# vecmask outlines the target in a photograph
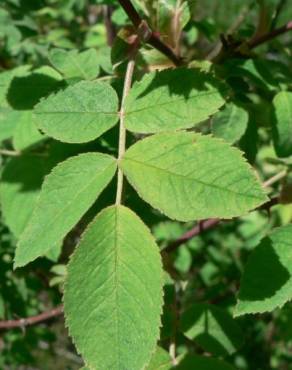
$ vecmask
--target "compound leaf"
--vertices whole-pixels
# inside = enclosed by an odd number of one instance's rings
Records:
[[[193,133],[182,132],[158,134],[140,141],[128,149],[122,161],[121,166],[129,181],[143,199],[169,217],[182,221],[186,221],[216,217],[223,218],[229,218],[242,215],[265,202],[267,198],[255,175],[250,167],[243,158],[241,152],[222,141],[211,137]]]
[[[91,80],[97,77],[99,73],[99,63],[98,56],[96,50],[92,48],[79,53],[78,50],[73,50],[67,51],[63,49],[55,48],[50,51],[49,55],[49,59],[53,66],[63,74],[66,79],[79,78],[86,80]]]
[[[42,100],[35,108],[34,111],[36,122],[39,128],[49,136],[64,142],[75,143],[81,143],[90,141],[98,137],[115,125],[118,120],[118,98],[116,93],[112,87],[105,83],[85,81],[82,81]]]
[[[225,356],[234,353],[242,344],[243,333],[241,331],[235,320],[225,311],[213,305],[203,304],[194,304],[187,309],[182,315],[181,320],[181,328],[183,332],[189,339],[193,340],[208,352],[210,352],[217,356]]]
[[[244,271],[240,287],[238,302],[235,311],[235,316],[254,313],[261,313],[273,310],[278,307],[281,307],[292,298],[292,224],[275,229],[268,237],[263,239],[251,254]]]
[[[59,243],[89,208],[112,178],[116,169],[116,163],[115,159],[108,155],[97,153],[86,153],[69,159],[56,166],[53,170],[46,178],[42,187],[41,193],[29,222],[24,231],[21,237],[16,251],[15,262],[15,267],[22,266],[44,254],[55,245]]]
[[[112,206],[105,209],[98,215],[85,232],[68,266],[68,272],[65,283],[64,302],[66,322],[77,348],[90,368],[101,370],[122,370],[126,369],[137,370],[143,369],[148,364],[155,349],[159,333],[160,318],[162,306],[162,285],[163,277],[162,266],[158,248],[148,229],[132,211],[122,206]]]
[[[292,92],[283,91],[277,94],[274,99],[273,102],[275,113],[275,118],[273,134],[274,143],[276,152],[278,156],[283,157],[287,157],[292,155]]]
[[[153,133],[180,129],[189,128],[206,119],[217,111],[225,102],[222,96],[222,83],[217,80],[212,76],[194,69],[179,68],[173,70],[171,69],[159,72],[154,72],[146,75],[141,81],[134,84],[126,100],[125,107],[125,125],[128,130],[140,133]]]

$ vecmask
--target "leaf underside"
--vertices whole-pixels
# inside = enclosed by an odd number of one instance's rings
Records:
[[[81,78],[85,80],[91,80],[97,77],[100,69],[98,62],[98,55],[96,50],[92,48],[79,53],[77,50],[71,50],[69,51],[57,48],[55,48],[50,51],[49,55],[49,59],[53,66],[63,74],[66,79]]]

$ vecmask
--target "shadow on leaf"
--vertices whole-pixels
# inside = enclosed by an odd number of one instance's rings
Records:
[[[253,252],[248,262],[242,279],[240,292],[239,293],[239,301],[257,301],[272,297],[276,292],[282,288],[291,277],[289,271],[281,263],[277,254],[276,253],[270,238],[265,238]]]
[[[65,86],[63,81],[60,81],[53,78],[44,74],[37,73],[33,73],[29,75],[22,77],[15,77],[12,81],[9,88],[7,95],[7,99],[9,103],[14,109],[19,110],[30,110],[43,98]]]
[[[153,91],[164,86],[169,89],[169,95],[177,95],[183,97],[186,101],[189,97],[193,90],[202,91],[206,91],[206,94],[211,94],[210,89],[218,89],[222,96],[226,95],[226,87],[218,80],[211,75],[207,74],[195,69],[178,68],[170,71],[169,69],[156,73],[142,93],[137,98],[141,98],[149,94]]]

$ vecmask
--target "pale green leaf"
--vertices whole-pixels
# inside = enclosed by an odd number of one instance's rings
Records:
[[[148,364],[155,349],[159,334],[160,316],[162,308],[162,291],[163,273],[159,250],[149,231],[138,217],[130,210],[122,206],[112,206],[102,211],[90,225],[84,234],[68,266],[68,272],[65,283],[64,302],[66,322],[78,350],[82,355],[86,363],[91,369],[106,370],[141,370]]]
[[[223,361],[213,358],[194,355],[188,354],[190,355],[186,355],[178,366],[174,367],[175,370],[236,370],[234,367],[227,363]]]
[[[229,218],[242,215],[264,203],[267,198],[253,171],[243,158],[239,150],[218,139],[193,133],[182,132],[180,133],[172,133],[158,134],[140,141],[128,149],[122,161],[121,166],[130,182],[143,199],[169,217],[182,221],[186,221],[216,217],[223,218]]]
[[[28,148],[33,145],[44,139],[44,137],[37,129],[32,119],[32,111],[19,111],[15,114],[17,121],[17,125],[14,129],[12,143],[13,141],[13,146],[17,151],[21,151]]]
[[[208,352],[210,352],[217,356],[225,356],[233,353],[242,345],[243,339],[243,334],[240,328],[234,319],[230,316],[228,312],[213,305],[203,304],[194,304],[187,309],[182,315],[181,320],[181,330],[189,339],[193,340]]]
[[[180,69],[170,69],[163,71],[150,73],[144,76],[141,81],[134,84],[126,100],[125,107],[126,114],[125,119],[126,128],[131,131],[141,133],[151,133],[174,130],[193,127],[198,123],[207,119],[216,112],[225,103],[222,93],[222,84],[212,76],[194,69],[178,68]]]
[[[212,121],[212,132],[214,136],[222,138],[230,143],[234,143],[238,141],[243,135],[246,131],[249,117],[247,112],[239,106],[233,103],[228,103],[224,109],[213,116]]]
[[[78,50],[73,50],[67,51],[63,49],[55,48],[50,51],[49,55],[49,59],[52,65],[63,74],[66,79],[79,78],[86,80],[91,80],[97,77],[99,73],[99,62],[97,53],[95,49],[89,49],[82,52],[78,52]]]
[[[118,120],[118,98],[116,93],[109,84],[98,82],[82,81],[42,100],[34,109],[36,122],[39,128],[49,136],[64,142],[75,143],[87,142],[93,140],[101,135],[115,125]]]
[[[169,370],[173,367],[172,366],[171,358],[167,351],[166,351],[160,347],[157,347],[156,351],[153,355],[149,364],[146,368],[146,370]]]
[[[281,157],[287,157],[292,155],[292,92],[283,91],[277,94],[274,99],[273,102],[275,113],[275,118],[273,134],[274,144],[277,155]]]
[[[69,159],[56,166],[53,170],[46,178],[42,187],[41,193],[34,209],[32,216],[21,237],[16,251],[15,262],[15,267],[22,266],[42,255],[59,243],[78,221],[94,202],[98,196],[113,177],[116,169],[116,163],[115,159],[107,155],[98,153],[86,153]]]
[[[292,225],[290,224],[276,229],[268,236],[262,240],[252,253],[249,258],[243,274],[238,298],[238,302],[235,311],[235,316],[254,313],[270,312],[278,307],[282,307],[286,302],[292,299]]]

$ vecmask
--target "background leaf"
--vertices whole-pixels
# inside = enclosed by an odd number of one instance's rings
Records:
[[[235,311],[235,316],[238,316],[251,313],[261,313],[273,310],[278,307],[281,307],[292,298],[292,225],[290,224],[285,226],[275,229],[268,237],[264,238],[251,254],[248,261],[243,274],[238,298],[238,302]]]
[[[182,315],[181,320],[181,328],[183,332],[189,339],[193,340],[201,346],[206,352],[210,352],[217,356],[225,356],[233,353],[243,344],[243,334],[236,322],[229,314],[229,313],[214,305],[204,304],[194,304],[187,309]]]
[[[276,95],[273,101],[275,112],[275,120],[274,124],[273,137],[275,149],[277,154],[281,157],[286,157],[292,155],[292,92],[282,91]]]
[[[2,175],[0,189],[1,205],[1,209],[5,222],[16,237],[19,237],[31,216],[34,206],[39,195],[41,185],[45,176],[48,171],[48,165],[43,157],[31,156],[26,156],[22,157],[16,157],[9,161],[4,168]]]
[[[86,80],[91,80],[97,77],[100,69],[99,64],[98,55],[95,49],[89,49],[82,52],[78,52],[78,50],[71,50],[67,51],[59,48],[55,48],[50,51],[49,58],[50,61],[55,68],[61,72],[65,79],[69,79],[78,78]]]
[[[195,355],[188,355],[183,358],[183,359],[179,365],[174,368],[174,369],[181,370],[192,370],[196,369],[201,370],[235,370],[235,368],[227,363],[220,360],[208,357],[199,356]]]
[[[230,143],[234,143],[238,141],[246,131],[249,117],[247,112],[243,108],[231,102],[225,106],[223,110],[214,115],[212,119],[212,132],[214,136],[222,138]]]

